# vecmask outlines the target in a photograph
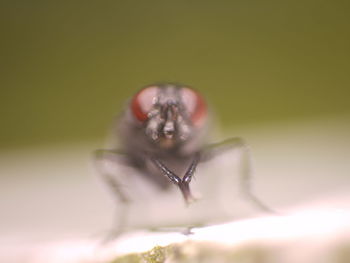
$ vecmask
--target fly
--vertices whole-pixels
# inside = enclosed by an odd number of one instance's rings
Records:
[[[114,161],[133,168],[137,170],[139,174],[145,178],[158,188],[166,191],[175,185],[178,189],[187,205],[196,200],[191,190],[191,182],[194,176],[197,166],[229,150],[239,148],[244,161],[240,182],[243,190],[247,197],[263,210],[272,211],[257,199],[250,190],[250,177],[251,177],[248,148],[243,140],[237,137],[230,138],[218,143],[207,144],[208,129],[210,124],[210,113],[206,101],[200,93],[192,88],[184,85],[166,83],[146,86],[136,93],[131,99],[121,116],[113,134],[119,138],[119,148],[113,146],[109,149],[96,150],[97,161],[110,158]],[[131,201],[122,189],[123,181],[118,181],[113,174],[102,172],[102,177],[125,205]]]

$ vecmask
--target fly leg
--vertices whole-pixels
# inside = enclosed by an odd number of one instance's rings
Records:
[[[124,157],[124,153],[117,150],[113,150],[101,149],[95,151],[95,157],[96,165],[102,179],[109,188],[109,189],[114,195],[117,201],[119,201],[121,205],[119,211],[115,211],[115,219],[113,220],[114,224],[112,231],[106,238],[105,241],[109,241],[119,235],[125,229],[127,220],[129,204],[130,204],[130,200],[122,189],[121,184],[117,179],[117,178],[110,173],[106,172],[101,162],[109,160],[109,161],[118,162],[122,163],[122,158]]]
[[[238,137],[234,137],[225,140],[221,142],[210,144],[205,147],[202,152],[203,157],[200,161],[208,161],[216,156],[226,152],[229,150],[238,149],[240,154],[241,159],[239,179],[240,185],[242,192],[246,198],[250,201],[257,207],[263,211],[271,213],[277,213],[262,202],[256,197],[252,190],[251,182],[252,180],[252,172],[251,157],[249,148],[243,139]]]
[[[182,180],[182,185],[181,183],[180,188],[182,192],[187,203],[189,203],[195,200],[195,199],[191,194],[190,190],[189,185],[193,177],[200,158],[200,157],[199,153],[196,153],[193,160],[190,165],[185,174]]]
[[[151,158],[152,161],[159,170],[173,183],[178,186],[185,200],[186,204],[188,204],[194,201],[195,199],[192,195],[189,185],[193,177],[196,168],[199,161],[199,154],[196,154],[193,161],[192,161],[183,178],[182,179],[164,165],[159,159],[155,158]]]

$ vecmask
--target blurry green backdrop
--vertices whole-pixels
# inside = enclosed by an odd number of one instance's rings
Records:
[[[126,99],[142,86],[159,81],[166,81],[186,83],[202,91],[214,106],[223,124],[227,126],[237,126],[249,123],[276,121],[325,115],[346,114],[350,112],[350,74],[350,1],[202,1],[196,0],[120,1],[1,1],[1,48],[0,145],[2,149],[48,143],[92,140],[104,137],[113,117],[123,106]]]

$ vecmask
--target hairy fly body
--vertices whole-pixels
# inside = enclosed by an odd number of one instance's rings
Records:
[[[204,99],[197,91],[187,86],[167,83],[147,86],[134,95],[123,112],[113,133],[119,138],[119,148],[113,146],[109,149],[104,149],[96,151],[98,160],[110,159],[137,170],[139,174],[158,188],[165,191],[174,186],[178,188],[187,204],[195,200],[191,190],[191,183],[197,166],[228,150],[239,148],[243,156],[244,163],[241,176],[242,187],[248,197],[263,210],[270,210],[253,196],[249,189],[250,169],[248,150],[242,139],[238,138],[231,138],[218,143],[207,144],[207,134],[210,117],[210,112]],[[124,182],[117,179],[114,175],[102,171],[103,177],[122,202],[128,203],[130,199],[123,190]]]

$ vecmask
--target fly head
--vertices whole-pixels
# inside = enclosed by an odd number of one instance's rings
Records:
[[[180,145],[185,143],[196,135],[197,131],[204,127],[207,117],[207,109],[204,100],[200,94],[191,88],[185,86],[170,84],[164,84],[160,85],[154,85],[148,86],[142,89],[137,93],[133,97],[130,105],[132,114],[135,120],[141,125],[145,135],[152,143],[163,149],[173,149]]]

